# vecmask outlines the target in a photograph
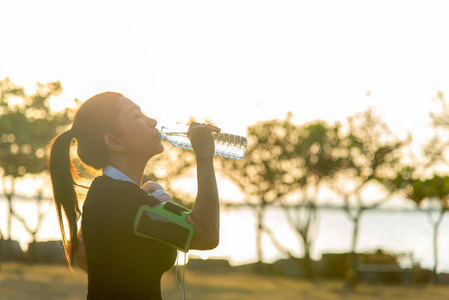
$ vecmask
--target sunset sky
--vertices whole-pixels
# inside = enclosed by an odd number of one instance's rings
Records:
[[[432,100],[438,91],[449,92],[449,1],[182,1],[25,1],[2,1],[0,5],[0,78],[10,77],[13,82],[34,92],[36,82],[61,81],[64,91],[56,101],[64,105],[73,98],[84,100],[97,93],[109,90],[120,92],[140,105],[147,114],[158,118],[160,122],[186,122],[191,115],[201,121],[209,119],[228,131],[245,134],[246,127],[260,120],[285,117],[288,111],[293,112],[295,122],[302,123],[318,119],[333,121],[344,120],[347,116],[374,105],[395,132],[402,134],[411,130],[417,137],[424,137],[423,130],[429,123],[428,112],[436,105]]]

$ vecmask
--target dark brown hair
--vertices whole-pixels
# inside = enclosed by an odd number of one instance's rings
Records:
[[[74,253],[79,242],[77,236],[78,227],[77,223],[82,214],[77,192],[75,188],[77,184],[77,180],[80,176],[76,170],[73,160],[70,154],[74,139],[76,140],[77,151],[80,161],[86,165],[98,170],[104,168],[108,163],[108,151],[104,141],[104,134],[115,132],[115,126],[113,121],[117,118],[119,111],[117,104],[119,98],[124,97],[120,93],[106,92],[94,96],[83,103],[77,112],[71,129],[54,138],[50,145],[49,167],[53,190],[54,199],[65,251],[68,263],[71,266]],[[65,234],[64,225],[63,210],[66,218],[70,236],[67,238]]]

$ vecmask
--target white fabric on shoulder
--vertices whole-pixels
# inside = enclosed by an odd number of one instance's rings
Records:
[[[164,189],[161,185],[156,182],[152,181],[147,181],[149,182],[145,182],[142,186],[142,189],[146,191],[149,194],[153,196],[159,200],[160,202],[171,201],[172,199],[170,196]]]
[[[168,193],[164,190],[157,190],[153,192],[152,195],[162,202],[169,201],[173,200],[172,199]]]

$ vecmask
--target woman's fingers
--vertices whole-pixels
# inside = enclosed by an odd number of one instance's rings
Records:
[[[193,149],[197,155],[205,156],[209,156],[213,155],[215,146],[214,144],[214,140],[211,133],[213,132],[218,133],[221,131],[218,127],[212,125],[197,123],[192,123],[189,128],[188,133],[187,133],[192,145]]]
[[[208,124],[194,122],[190,125],[189,129],[196,129],[198,128],[210,130],[211,132],[215,132],[219,133],[221,130],[221,129],[215,126]]]

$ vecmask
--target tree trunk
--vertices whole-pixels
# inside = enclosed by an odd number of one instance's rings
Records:
[[[3,257],[2,257],[4,241],[4,237],[2,232],[0,229],[0,271],[2,271],[2,261]]]
[[[256,248],[258,260],[259,263],[263,261],[263,255],[262,238],[264,225],[263,224],[264,215],[266,207],[266,203],[261,203],[260,207],[257,208],[257,222],[256,227],[257,225],[256,234]]]
[[[439,228],[443,218],[445,210],[441,209],[440,213],[437,220],[434,224],[433,237],[433,247],[434,261],[434,265],[432,273],[432,280],[435,284],[439,282],[438,273],[438,236]]]
[[[358,232],[358,220],[354,220],[354,225],[353,232],[351,249],[350,256],[350,274],[349,279],[351,283],[351,285],[353,284],[357,284],[358,280],[358,263],[357,259],[356,248]]]
[[[304,254],[304,265],[303,263],[306,278],[311,280],[315,279],[315,273],[313,269],[312,261],[311,256],[311,248],[312,244],[311,233],[310,231],[315,221],[317,212],[316,206],[312,203],[308,203],[304,209],[306,214],[304,217],[306,218],[305,223],[301,224],[298,223],[297,231],[301,238],[303,244]]]
[[[40,188],[37,193],[36,198],[37,206],[36,210],[37,212],[37,221],[34,230],[30,230],[29,232],[32,236],[32,242],[35,243],[37,242],[36,238],[41,226],[44,219],[47,214],[43,212],[42,211],[42,207],[43,193],[42,188]]]
[[[12,198],[14,194],[15,188],[15,180],[12,176],[10,189],[8,192],[6,181],[6,177],[3,177],[2,180],[3,190],[8,202],[8,206],[7,227],[7,232],[8,240],[11,240],[12,224],[13,211],[12,204]]]
[[[6,194],[6,195],[8,202],[8,208],[7,225],[7,232],[8,240],[11,240],[12,226],[12,218],[13,214],[12,205],[12,193],[11,193]]]
[[[347,277],[349,286],[353,288],[358,284],[359,280],[358,264],[357,255],[356,251],[358,242],[359,234],[359,223],[362,211],[363,210],[358,210],[355,216],[352,216],[351,218],[353,222],[353,226],[351,246],[350,256],[349,263],[349,273]]]
[[[303,265],[305,273],[305,277],[310,280],[312,280],[316,277],[313,270],[312,261],[310,254],[310,243],[307,232],[306,234],[301,234],[303,244],[304,248],[304,260]]]

